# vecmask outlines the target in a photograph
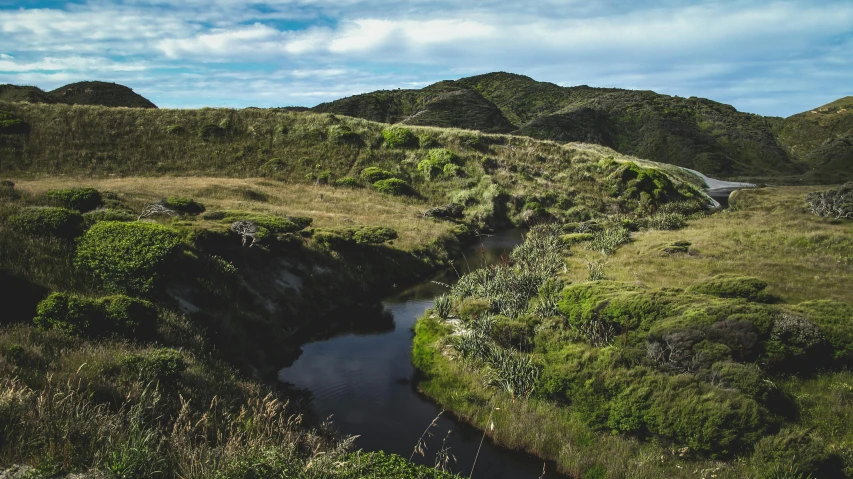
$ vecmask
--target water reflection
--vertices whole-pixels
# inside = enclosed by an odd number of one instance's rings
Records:
[[[452,284],[458,275],[481,266],[505,260],[511,248],[522,240],[523,231],[514,230],[483,238],[481,244],[466,251],[464,257],[455,261],[456,270],[450,270],[384,301],[383,305],[391,323],[371,317],[363,317],[364,311],[351,311],[348,320],[339,322],[338,327],[354,326],[345,334],[304,345],[302,355],[290,366],[279,371],[279,380],[310,392],[313,408],[320,417],[332,416],[334,424],[345,434],[360,435],[355,446],[367,450],[381,450],[407,457],[411,455],[418,438],[440,411],[435,405],[416,391],[415,370],[410,361],[412,329],[415,322],[431,304],[434,297],[447,291],[445,284]],[[415,461],[432,466],[443,438],[450,431],[448,445],[457,462],[451,470],[467,475],[477,453],[483,432],[457,422],[448,412],[438,419],[428,442],[425,457],[416,456]],[[544,462],[528,455],[495,447],[486,440],[477,460],[476,476],[486,478],[538,478],[541,474]],[[365,329],[360,323],[363,319],[367,324],[391,326]],[[552,463],[547,470],[555,470]],[[545,477],[559,477],[548,473]]]

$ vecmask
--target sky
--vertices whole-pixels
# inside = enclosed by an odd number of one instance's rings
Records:
[[[163,108],[308,106],[378,89],[419,88],[435,82],[496,71],[513,72],[565,86],[583,85],[648,90],[671,95],[703,97],[734,105],[738,110],[766,115],[789,116],[853,94],[853,0],[758,1],[754,0],[474,0],[280,0],[258,1],[216,0],[145,0],[33,1],[0,0],[0,83],[34,85],[49,90],[75,81],[98,80],[125,84]]]

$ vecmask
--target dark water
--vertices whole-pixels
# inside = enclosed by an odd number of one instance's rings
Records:
[[[336,337],[304,345],[302,354],[292,365],[279,371],[279,380],[311,392],[313,409],[321,417],[331,416],[336,427],[345,434],[360,435],[355,446],[368,451],[382,450],[409,458],[418,439],[440,410],[437,406],[418,393],[415,384],[415,370],[410,361],[412,328],[416,321],[432,303],[434,297],[448,290],[435,282],[452,283],[457,276],[452,269],[439,276],[383,301],[385,311],[393,316],[393,327],[383,327],[374,332],[346,333]],[[457,460],[449,466],[453,472],[469,476],[483,433],[457,421],[446,411],[431,430],[433,437],[428,440],[426,456],[415,455],[414,461],[432,466],[443,439],[450,433],[446,443]],[[473,477],[498,479],[537,478],[542,475],[543,461],[528,455],[494,446],[486,439],[477,459]],[[471,248],[453,264],[459,273],[501,261],[522,238],[522,230],[510,230],[484,239],[478,246]],[[553,464],[546,464],[546,477],[558,477]],[[382,324],[387,321],[367,321]]]

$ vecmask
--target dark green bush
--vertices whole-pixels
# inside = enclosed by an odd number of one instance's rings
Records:
[[[198,135],[200,139],[206,140],[222,138],[226,136],[227,130],[221,126],[217,125],[208,124],[203,126],[199,129]]]
[[[360,182],[356,178],[350,177],[344,177],[338,179],[334,182],[335,186],[341,187],[352,188],[361,188],[362,186]]]
[[[687,226],[686,217],[679,213],[664,213],[658,212],[644,219],[642,222],[645,227],[650,229],[665,230],[677,230]]]
[[[183,214],[196,215],[205,211],[205,207],[193,199],[171,196],[161,201],[161,203],[168,208]]]
[[[332,172],[327,170],[322,172],[317,175],[316,180],[318,184],[329,184],[331,180],[332,176]]]
[[[212,212],[206,213],[201,217],[205,220],[214,221],[218,220],[222,220],[226,218],[228,214],[226,211],[216,211]]]
[[[39,303],[33,322],[42,329],[55,329],[73,334],[95,336],[106,336],[117,334],[122,336],[148,339],[153,337],[156,325],[157,315],[155,308],[150,302],[122,295],[109,296],[97,299],[84,298],[64,293],[54,293]]]
[[[759,478],[775,479],[773,475],[774,471],[783,470],[791,473],[791,477],[814,477],[818,478],[845,477],[842,472],[843,464],[840,458],[828,450],[826,442],[821,438],[808,430],[798,427],[783,428],[779,433],[762,438],[755,446],[753,460],[760,473]]]
[[[164,383],[173,383],[179,379],[182,372],[186,370],[187,365],[183,355],[180,351],[168,348],[159,348],[140,354],[133,354],[126,356],[122,359],[122,365],[128,370],[146,382],[153,381]]]
[[[378,181],[389,179],[393,178],[394,176],[391,172],[381,169],[377,167],[367,167],[361,171],[360,176],[361,179],[369,183],[374,183]]]
[[[459,166],[454,164],[457,159],[456,155],[450,150],[439,148],[429,150],[427,158],[418,163],[417,169],[429,180],[447,172],[449,176],[455,176]]]
[[[348,126],[339,124],[330,126],[328,130],[328,140],[334,142],[344,144],[356,144],[361,142],[361,137],[356,133],[351,130]]]
[[[29,127],[24,121],[13,114],[5,111],[0,111],[0,134],[17,134],[26,133],[29,131]]]
[[[384,180],[376,181],[373,185],[376,190],[381,193],[397,196],[413,196],[415,193],[411,186],[404,181],[396,178],[390,178]]]
[[[371,226],[366,226],[360,228],[354,232],[353,237],[354,241],[359,244],[380,244],[397,238],[398,236],[397,232],[393,229],[385,227]]]
[[[77,251],[76,264],[79,270],[89,275],[109,291],[149,294],[166,267],[181,251],[181,237],[177,231],[158,224],[139,222],[128,223],[111,221],[106,221],[94,224],[80,240]]]
[[[21,210],[7,219],[8,223],[11,228],[20,232],[37,236],[50,236],[67,239],[71,239],[82,233],[83,217],[80,213],[65,208],[51,207],[29,207]]]
[[[401,127],[392,127],[387,129],[383,129],[382,133],[385,143],[388,147],[395,148],[415,147],[418,146],[418,138],[408,129]]]
[[[766,282],[758,278],[728,274],[724,274],[715,276],[705,281],[695,284],[687,289],[690,291],[725,298],[744,298],[751,301],[762,302],[767,302],[772,298],[764,291],[767,286]]]
[[[798,305],[793,309],[806,317],[819,328],[826,341],[832,348],[832,358],[844,364],[853,364],[853,328],[850,323],[853,319],[853,306],[836,301],[826,300],[819,300],[805,302]]]
[[[291,222],[296,225],[299,230],[306,228],[313,223],[313,219],[309,217],[295,216],[287,216],[287,219]]]
[[[332,251],[339,251],[348,248],[355,244],[354,240],[352,238],[340,233],[340,232],[328,230],[316,230],[312,237],[314,244],[319,248]]]
[[[14,182],[7,180],[0,180],[0,199],[7,199],[14,200],[20,198],[20,194],[15,190],[14,186]]]
[[[106,221],[118,221],[127,222],[136,220],[135,216],[125,211],[109,209],[97,209],[83,214],[83,219],[86,226],[89,227],[97,222]]]
[[[51,190],[46,193],[46,196],[57,205],[83,212],[91,211],[103,205],[103,199],[101,193],[97,190],[93,188],[67,188],[65,189]]]

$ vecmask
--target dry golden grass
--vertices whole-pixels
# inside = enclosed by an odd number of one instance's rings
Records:
[[[390,197],[370,190],[337,188],[321,185],[287,184],[264,179],[248,179],[197,177],[165,177],[97,178],[47,177],[34,180],[15,180],[16,188],[32,194],[40,194],[51,189],[71,187],[93,187],[99,190],[116,193],[131,204],[141,206],[169,196],[179,196],[192,198],[206,206],[207,211],[224,210],[239,210],[279,215],[308,216],[314,218],[314,227],[340,227],[366,225],[388,226],[398,231],[399,237],[394,246],[406,250],[430,243],[450,230],[450,225],[423,218],[422,213],[428,207],[413,200]]]
[[[701,219],[691,220],[687,228],[675,231],[646,231],[632,234],[633,242],[620,248],[617,253],[607,259],[604,275],[615,280],[641,283],[654,288],[667,287],[685,287],[716,274],[734,273],[759,277],[769,282],[768,291],[789,302],[822,299],[832,299],[853,304],[853,221],[834,222],[806,213],[804,199],[808,193],[827,187],[778,187],[755,190],[740,190],[732,198],[732,209]],[[591,258],[600,258],[578,248],[571,259],[574,265],[569,278],[575,281],[586,280],[585,261]],[[690,241],[690,254],[668,255],[657,250],[661,245],[680,240]]]

